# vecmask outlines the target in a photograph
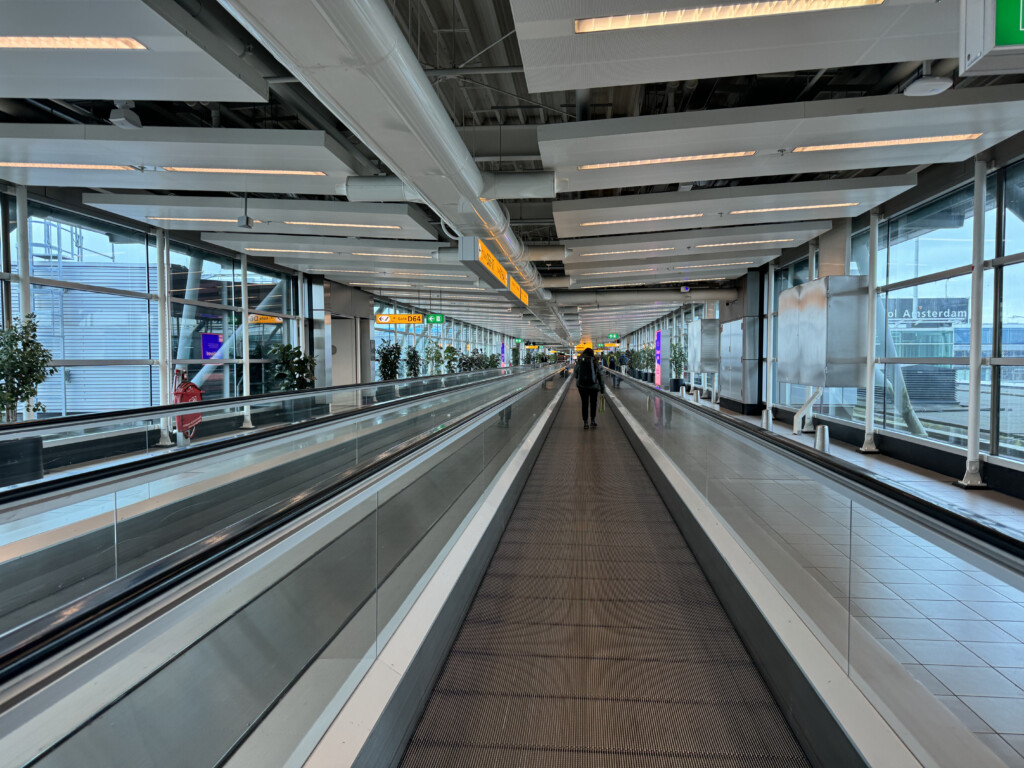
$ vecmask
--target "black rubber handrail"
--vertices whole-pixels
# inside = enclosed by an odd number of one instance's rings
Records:
[[[503,377],[495,377],[425,392],[370,405],[362,406],[343,412],[292,423],[269,426],[251,432],[207,440],[199,444],[142,457],[126,462],[107,466],[70,471],[61,475],[17,485],[0,491],[0,507],[6,504],[53,492],[67,490],[81,484],[109,479],[123,474],[153,468],[228,448],[244,445],[266,439],[276,438],[284,434],[313,426],[319,426],[362,416],[370,412],[392,408],[498,381]]]
[[[263,512],[230,525],[161,559],[19,627],[4,636],[0,650],[0,685],[4,684],[72,644],[98,631],[185,581],[314,509],[318,506],[409,455],[435,442],[487,412],[497,409],[531,388],[543,385],[545,378],[540,378],[461,417],[439,429],[431,429],[398,444],[380,454],[371,464],[343,472],[337,481],[319,490],[300,495],[284,509]]]
[[[680,406],[756,439],[779,452],[793,454],[804,462],[838,476],[850,484],[859,485],[895,503],[905,506],[926,517],[948,526],[1012,557],[1024,565],[1024,541],[966,515],[961,514],[892,484],[875,474],[837,458],[784,438],[735,417],[698,406],[650,384],[619,373],[629,383],[669,398],[670,403]]]
[[[281,391],[274,393],[226,398],[216,400],[129,409],[121,411],[108,411],[30,421],[0,423],[0,434],[11,432],[23,432],[27,433],[96,422],[125,420],[133,418],[146,418],[155,419],[184,412],[191,413],[207,410],[215,411],[227,407],[253,405],[268,401],[297,399],[303,397],[312,397],[336,392],[392,386],[397,386],[440,379],[453,376],[463,376],[470,373],[481,373],[484,371],[473,371],[357,384],[343,385],[318,389]],[[480,377],[481,381],[502,378],[502,374],[491,377]],[[500,371],[504,369],[484,369]]]

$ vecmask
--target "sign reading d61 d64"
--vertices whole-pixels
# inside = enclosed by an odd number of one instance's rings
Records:
[[[428,314],[425,319],[427,324],[443,324],[445,321],[445,316],[442,314]]]

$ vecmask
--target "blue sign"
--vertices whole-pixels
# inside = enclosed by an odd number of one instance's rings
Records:
[[[662,334],[661,330],[656,331],[655,354],[655,377],[654,382],[656,386],[660,387],[662,384],[662,359],[661,355],[662,347]]]
[[[223,359],[223,334],[213,333],[202,333],[201,337],[202,359]]]

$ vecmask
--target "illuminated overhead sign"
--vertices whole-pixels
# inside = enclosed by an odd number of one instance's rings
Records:
[[[422,324],[424,321],[424,316],[421,314],[376,314],[376,322],[379,324]]]
[[[523,339],[521,338],[515,338],[514,340],[513,338],[513,343],[517,344],[521,344],[523,341]]]
[[[1024,0],[996,0],[995,19],[995,46],[1024,45]]]
[[[529,296],[513,278],[509,277],[509,290],[517,299],[525,305],[529,307]]]
[[[443,324],[445,321],[445,316],[442,314],[427,314],[426,317],[426,323],[431,324]]]
[[[508,283],[508,273],[489,249],[481,240],[477,240],[478,246],[478,252],[477,259],[498,281],[501,287],[506,287]]]
[[[248,321],[251,324],[282,324],[283,322],[282,318],[268,315],[258,314],[249,314]]]
[[[612,340],[616,340],[620,339],[620,335],[616,333],[609,333],[608,335],[608,339]]]

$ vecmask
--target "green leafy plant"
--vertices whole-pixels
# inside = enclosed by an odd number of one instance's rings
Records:
[[[53,358],[52,353],[37,340],[37,322],[34,314],[28,314],[24,320],[15,320],[10,327],[0,331],[0,407],[7,422],[16,421],[18,403],[27,403],[37,396],[38,388],[48,376],[58,371],[50,365]],[[33,405],[36,412],[45,412],[45,406],[40,402]]]
[[[458,354],[458,370],[460,373],[465,372],[473,371],[473,356],[465,354]]]
[[[525,357],[525,364],[530,365],[534,362],[534,354],[532,350],[527,350]]]
[[[407,378],[417,378],[420,374],[421,358],[419,352],[415,346],[411,346],[406,350],[405,359],[405,369]]]
[[[682,378],[687,364],[686,346],[681,342],[672,342],[670,355],[672,370],[672,378]]]
[[[376,352],[378,367],[378,372],[381,380],[386,381],[396,380],[398,378],[402,352],[402,347],[399,343],[383,341],[377,347]]]
[[[305,353],[298,347],[288,344],[274,344],[269,351],[269,355],[273,362],[273,377],[280,390],[303,390],[312,388],[315,381],[315,369],[316,361],[314,357]]]
[[[454,346],[448,345],[444,350],[443,355],[445,367],[445,373],[452,374],[459,370],[459,364],[460,356],[458,351]]]
[[[515,367],[520,365],[521,355],[520,349],[518,345],[513,346],[511,353],[511,365]]]
[[[487,369],[497,369],[500,365],[500,359],[499,355],[495,354],[491,354],[487,356],[486,365]]]
[[[428,344],[424,356],[424,362],[427,367],[426,372],[429,375],[435,375],[441,373],[444,360],[442,350],[437,343]]]

